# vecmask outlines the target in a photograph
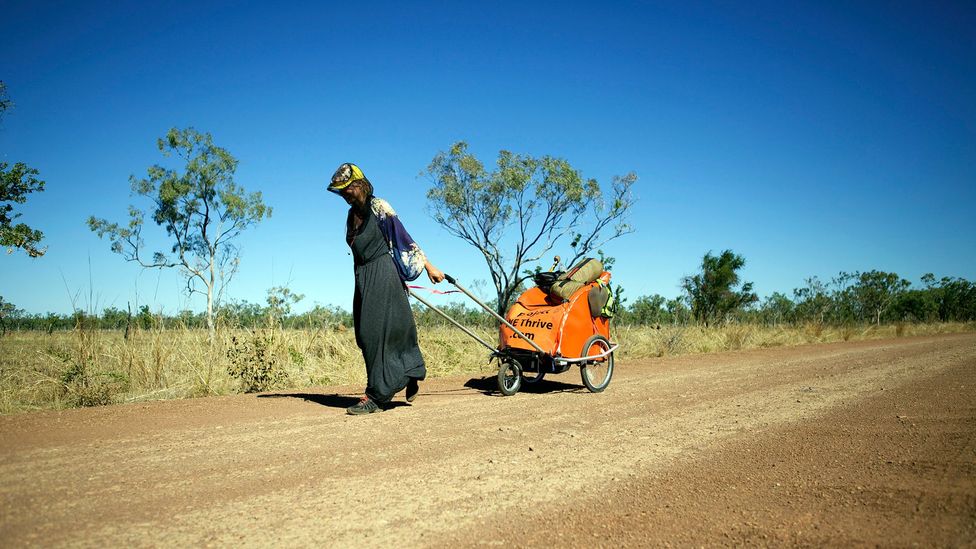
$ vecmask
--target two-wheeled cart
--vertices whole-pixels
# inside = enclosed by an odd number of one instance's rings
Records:
[[[609,315],[599,314],[599,307],[592,304],[590,293],[609,286],[611,273],[604,271],[596,279],[585,284],[565,299],[547,291],[557,273],[546,272],[535,275],[536,285],[522,293],[503,318],[450,276],[445,274],[445,279],[499,321],[499,344],[494,346],[412,291],[410,295],[463,331],[487,348],[499,363],[497,379],[500,391],[507,396],[515,395],[524,383],[534,383],[542,380],[545,375],[562,373],[574,366],[579,366],[583,383],[590,392],[602,392],[609,384],[614,370],[614,353],[619,345],[611,342]]]

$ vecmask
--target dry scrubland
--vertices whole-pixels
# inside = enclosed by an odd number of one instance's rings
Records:
[[[222,330],[213,348],[208,347],[206,330],[163,329],[136,332],[126,339],[121,331],[79,329],[72,332],[17,332],[0,337],[0,413],[5,414],[34,410],[189,397],[265,389],[365,383],[365,374],[352,331],[341,327],[316,330]],[[975,331],[976,324],[944,323],[833,327],[820,325],[767,327],[748,325],[731,325],[709,328],[695,326],[621,327],[614,329],[614,337],[621,345],[618,360],[746,349]],[[486,350],[455,328],[443,327],[420,328],[421,344],[431,377],[494,373]],[[488,341],[494,340],[493,331],[479,330]]]

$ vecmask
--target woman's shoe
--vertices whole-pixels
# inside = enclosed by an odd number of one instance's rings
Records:
[[[406,387],[406,394],[405,394],[407,402],[413,402],[416,398],[419,392],[419,384],[416,378],[410,378]]]
[[[367,396],[363,396],[360,401],[356,404],[347,408],[347,414],[352,415],[363,415],[381,411],[381,408]]]

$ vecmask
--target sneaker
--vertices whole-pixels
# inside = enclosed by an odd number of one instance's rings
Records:
[[[362,415],[380,411],[382,410],[378,405],[367,396],[363,396],[360,401],[356,404],[347,408],[347,414],[352,415]]]
[[[416,398],[419,392],[419,385],[418,380],[414,378],[410,378],[406,387],[406,394],[405,394],[407,402],[413,402]]]

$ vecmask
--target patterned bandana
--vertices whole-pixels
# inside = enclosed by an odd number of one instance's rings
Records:
[[[360,180],[364,180],[365,176],[359,167],[351,163],[342,163],[332,176],[328,190],[334,192],[338,192],[347,187],[354,182]]]

